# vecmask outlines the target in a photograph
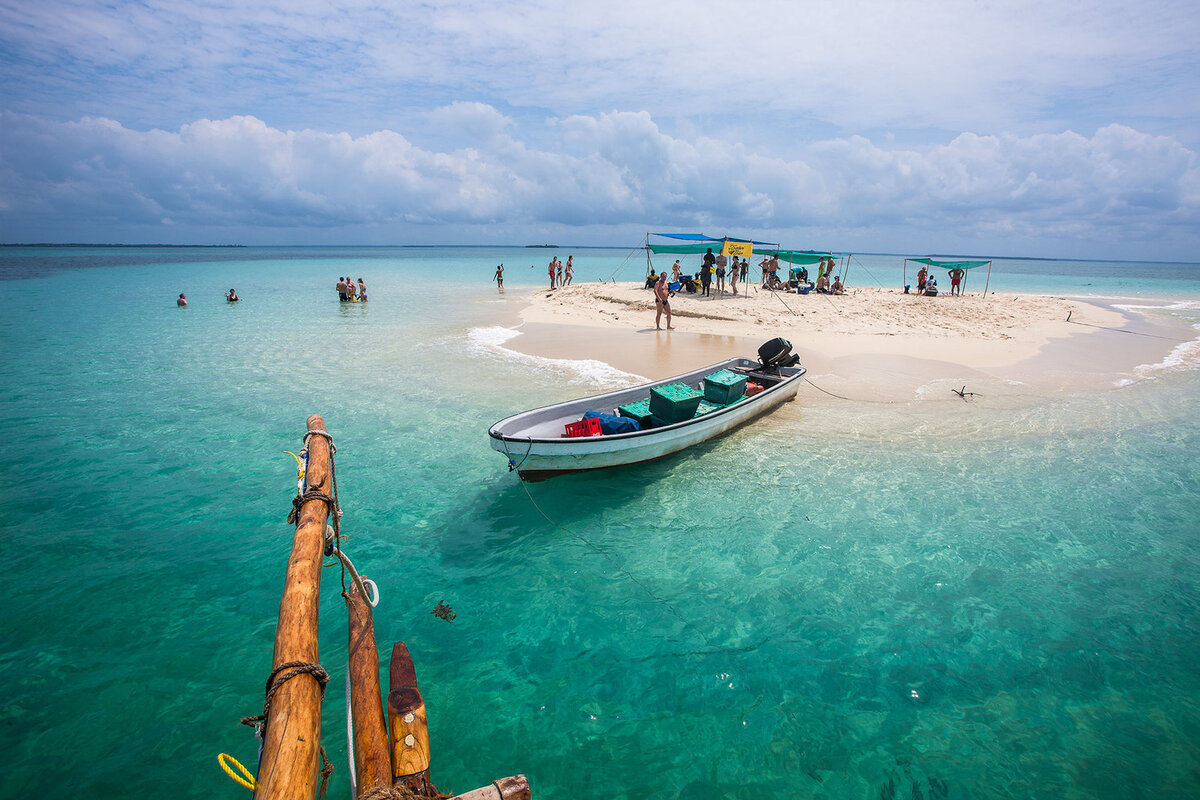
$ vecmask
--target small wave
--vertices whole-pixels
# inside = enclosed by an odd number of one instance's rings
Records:
[[[620,370],[603,361],[588,359],[557,359],[530,355],[504,347],[504,343],[522,334],[519,330],[497,326],[470,329],[467,334],[468,342],[476,351],[500,355],[517,363],[530,366],[538,370],[562,376],[564,372],[569,383],[613,389],[647,382],[647,378]]]
[[[488,327],[474,328],[469,330],[467,335],[469,344],[476,347],[487,348],[499,348],[506,342],[520,335],[520,330],[499,326],[492,326]]]
[[[1190,301],[1176,301],[1172,302],[1159,304],[1147,304],[1143,303],[1139,304],[1114,304],[1113,308],[1125,311],[1156,310],[1167,310],[1171,311],[1190,310],[1200,308],[1200,302]]]
[[[1141,365],[1134,369],[1135,375],[1140,379],[1148,378],[1159,374],[1186,371],[1200,368],[1200,338],[1177,344],[1163,360],[1155,364]]]

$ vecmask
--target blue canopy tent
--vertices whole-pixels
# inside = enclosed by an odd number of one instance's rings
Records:
[[[991,260],[943,260],[930,257],[909,257],[904,259],[904,282],[906,287],[908,286],[906,274],[907,265],[909,261],[945,269],[949,272],[955,270],[962,270],[964,274],[963,287],[965,287],[965,273],[972,269],[987,266],[988,271],[985,283],[984,295],[986,296],[987,288],[990,283]]]

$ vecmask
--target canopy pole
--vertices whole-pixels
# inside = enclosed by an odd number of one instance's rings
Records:
[[[845,258],[845,263],[843,268],[843,272],[842,279],[843,287],[845,287],[848,273],[848,269],[850,261],[851,254],[848,253]]]
[[[985,282],[985,287],[984,294],[986,299],[988,285],[990,284],[990,274],[992,263],[989,259],[988,264],[988,270],[987,279]]]

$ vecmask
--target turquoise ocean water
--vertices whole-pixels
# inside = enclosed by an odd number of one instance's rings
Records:
[[[800,400],[734,435],[653,464],[521,486],[486,442],[487,425],[520,409],[601,390],[616,376],[603,365],[533,359],[501,348],[524,287],[541,286],[550,251],[518,248],[170,249],[0,248],[0,422],[0,493],[7,550],[0,679],[5,691],[0,797],[249,797],[216,767],[221,750],[253,766],[257,746],[238,718],[260,711],[292,529],[284,522],[295,490],[293,460],[309,413],[322,413],[335,440],[347,552],[382,589],[375,620],[382,653],[403,639],[413,654],[430,714],[434,782],[458,793],[522,771],[540,798],[1159,798],[1200,796],[1200,360],[1200,265],[998,260],[990,289],[1096,297],[1190,333],[1120,387],[1000,409],[980,400],[942,424],[921,406],[845,402],[834,426],[811,418]],[[322,663],[333,676],[323,707],[323,740],[336,767],[330,796],[348,796],[343,691],[346,639],[338,570],[328,569],[322,587]],[[641,280],[645,261],[620,250],[562,250],[576,255],[578,280]],[[869,255],[851,260],[850,284],[900,286],[902,258]],[[332,285],[342,273],[367,279],[369,304],[338,304]],[[506,263],[506,297],[487,282],[498,262]],[[430,614],[440,600],[458,613],[451,623]],[[221,293],[233,286],[244,302],[227,305]]]

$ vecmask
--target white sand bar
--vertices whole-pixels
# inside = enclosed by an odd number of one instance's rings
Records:
[[[1161,359],[1171,343],[1154,337],[1123,335],[1132,321],[1119,311],[1088,302],[1049,296],[990,293],[930,298],[881,288],[852,289],[844,296],[771,292],[754,285],[710,298],[681,292],[671,299],[675,331],[656,330],[653,294],[637,284],[592,283],[530,293],[521,314],[523,334],[506,345],[534,356],[599,359],[629,372],[655,379],[735,355],[753,355],[760,343],[778,335],[790,340],[809,370],[809,378],[824,389],[842,395],[918,399],[928,394],[943,399],[952,384],[1003,395],[1003,387],[1024,386],[1039,393],[1111,387],[1131,375],[1135,366]]]

